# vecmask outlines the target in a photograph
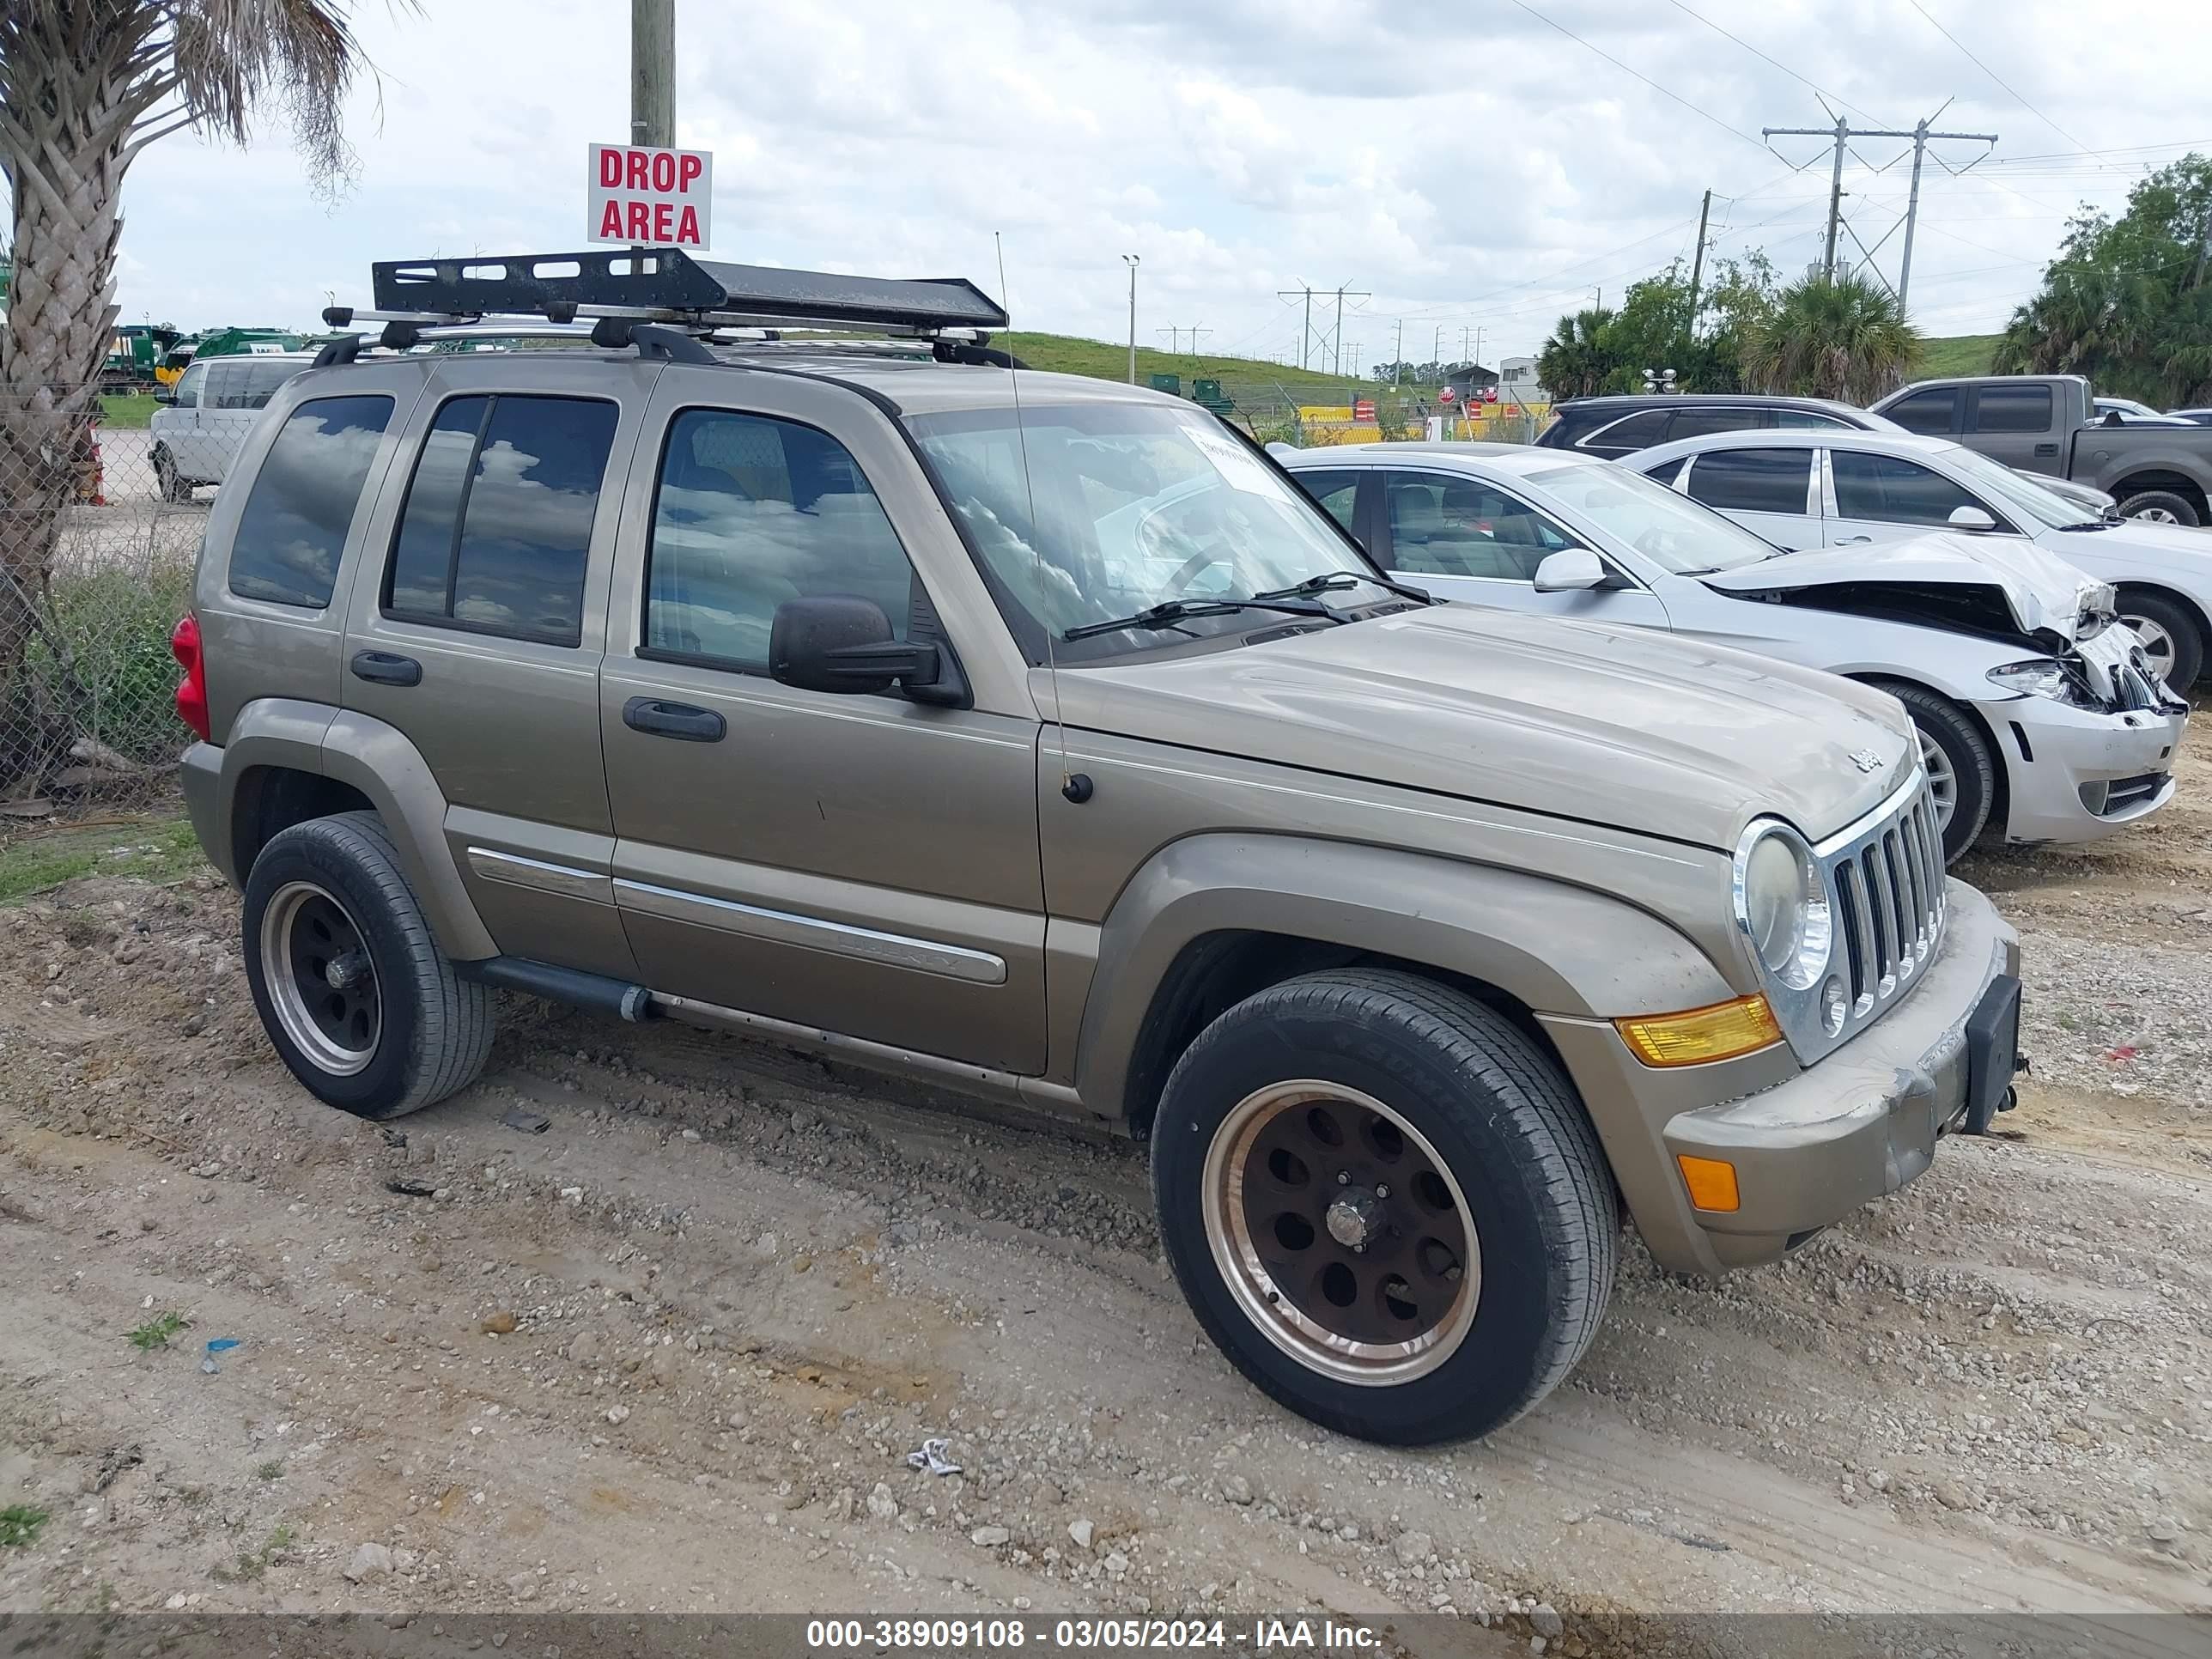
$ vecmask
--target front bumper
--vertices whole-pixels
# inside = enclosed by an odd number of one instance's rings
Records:
[[[1928,1168],[1937,1139],[1961,1118],[1968,1101],[1967,1022],[1998,975],[2018,974],[2018,937],[1981,893],[1954,880],[1947,883],[1948,918],[1942,950],[1906,1000],[1826,1058],[1772,1087],[1742,1099],[1677,1114],[1663,1126],[1666,1152],[1727,1161],[1736,1170],[1740,1208],[1729,1212],[1692,1212],[1719,1265],[1733,1267],[1769,1260],[1865,1202],[1898,1190]]]
[[[2171,769],[2189,718],[2185,708],[2172,713],[2152,710],[2106,713],[2077,708],[2043,697],[2020,697],[1975,704],[1996,737],[2007,777],[2009,807],[2002,830],[2008,843],[2084,842],[2112,836],[2158,812],[2176,791]]]

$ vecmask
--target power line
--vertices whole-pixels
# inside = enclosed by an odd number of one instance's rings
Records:
[[[1678,10],[1743,48],[1822,96],[1832,99],[1869,120],[1879,120],[1870,112],[1819,85],[1726,28],[1692,9],[1681,0],[1668,0]]]
[[[1749,134],[1725,122],[1709,111],[1676,94],[1622,62],[1522,0],[1510,0],[1513,5],[1600,57],[1659,94],[1715,125],[1762,149],[1766,148]]]
[[[1917,0],[1910,0],[1915,9],[1964,55],[2016,101],[2049,127],[2087,154],[2101,155],[2058,125],[2015,89],[1954,35]]]

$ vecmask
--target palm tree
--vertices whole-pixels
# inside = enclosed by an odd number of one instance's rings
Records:
[[[1757,391],[1821,396],[1866,404],[1898,386],[1921,346],[1921,336],[1908,322],[1894,295],[1877,282],[1846,272],[1832,279],[1813,276],[1784,290],[1772,313],[1747,329],[1742,353],[1745,378]]]
[[[1539,380],[1555,402],[1597,392],[1616,365],[1616,355],[1604,339],[1615,319],[1615,313],[1598,307],[1561,317],[1553,332],[1539,351],[1537,364]]]
[[[163,137],[187,128],[243,144],[257,115],[272,112],[286,122],[315,179],[326,185],[344,177],[352,159],[340,127],[343,99],[363,63],[349,22],[349,0],[8,0],[0,8],[0,159],[13,195],[13,273],[0,367],[0,763],[20,773],[44,716],[31,707],[24,665],[95,390],[116,313],[114,280],[122,184],[135,159]]]

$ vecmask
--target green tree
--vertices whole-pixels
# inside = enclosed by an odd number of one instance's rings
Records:
[[[1996,356],[2000,372],[2082,374],[2102,389],[2169,407],[2212,399],[2212,269],[2208,269],[2208,235],[2212,234],[2212,160],[2193,154],[2153,173],[2131,189],[2125,210],[2118,217],[2086,211],[2073,220],[2057,258],[2046,268],[2041,289],[2014,313]]]
[[[257,118],[272,113],[287,122],[316,179],[343,179],[352,160],[339,125],[343,97],[363,62],[349,27],[348,0],[9,0],[0,9],[0,156],[12,193],[12,289],[0,362],[0,481],[9,510],[0,517],[0,757],[37,754],[53,714],[34,708],[23,667],[65,504],[74,495],[82,438],[115,318],[114,270],[121,225],[118,209],[126,172],[148,147],[181,129],[244,143]]]
[[[1747,385],[1756,391],[1834,398],[1858,404],[1869,403],[1898,386],[1920,349],[1922,338],[1907,320],[1894,295],[1878,281],[1846,272],[1832,281],[1814,276],[1784,289],[1771,312],[1746,327],[1741,360]]]
[[[1537,353],[1537,376],[1555,400],[1594,395],[1602,389],[1620,362],[1609,336],[1615,313],[1601,307],[1591,307],[1564,317]]]

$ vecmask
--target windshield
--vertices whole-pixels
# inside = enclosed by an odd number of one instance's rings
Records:
[[[1196,603],[1249,598],[1334,571],[1370,568],[1311,501],[1205,412],[1154,404],[1024,406],[1018,430],[1012,408],[913,416],[908,422],[975,551],[1034,631],[1049,629],[1059,660],[1081,660],[1284,623],[1284,617],[1256,610],[1182,619],[1168,631],[1118,631],[1066,642],[1066,632],[1178,599]],[[1320,598],[1340,605],[1367,605],[1384,597],[1382,588],[1359,582]]]
[[[1964,446],[1952,446],[1943,452],[1945,459],[1980,485],[2002,496],[2006,505],[2049,527],[2063,527],[2078,524],[2103,522],[2098,514],[2067,501],[2010,468]]]
[[[1773,556],[1780,550],[1729,520],[1644,475],[1620,465],[1575,465],[1522,474],[1524,480],[1570,514],[1577,514],[1674,574],[1697,574],[1746,565]]]

